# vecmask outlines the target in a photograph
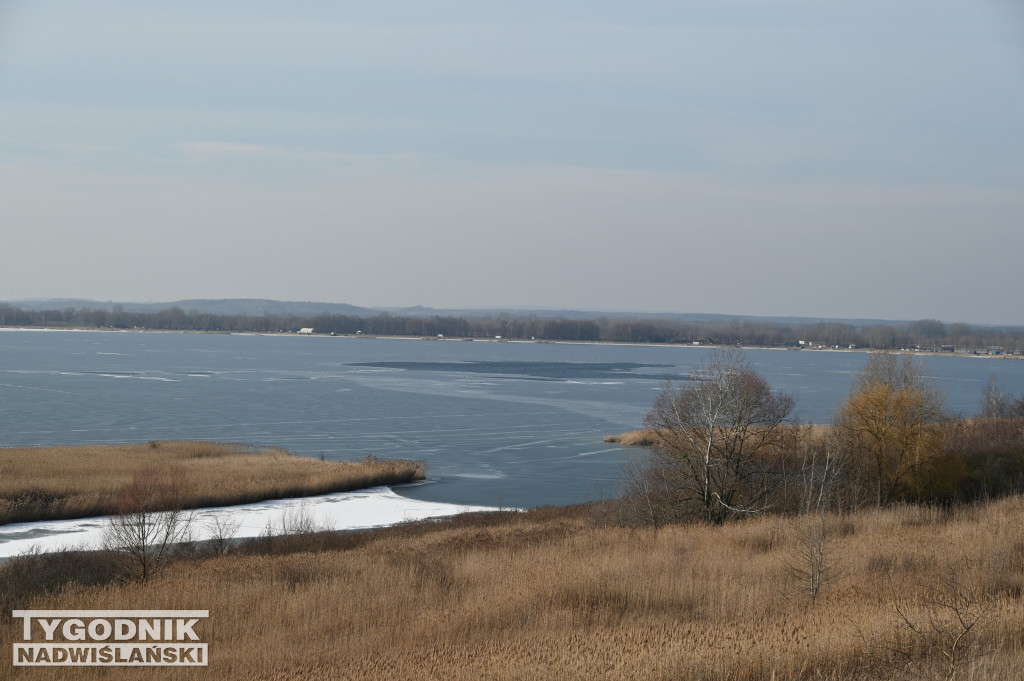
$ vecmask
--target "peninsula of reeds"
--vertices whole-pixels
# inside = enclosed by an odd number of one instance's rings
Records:
[[[274,499],[308,496],[410,482],[424,477],[423,464],[417,461],[376,459],[372,457],[357,461],[327,461],[298,456],[283,449],[196,441],[154,442],[135,444],[0,449],[0,523],[88,517],[117,513],[119,500],[139,475],[174,481],[175,504],[182,509],[231,505]]]

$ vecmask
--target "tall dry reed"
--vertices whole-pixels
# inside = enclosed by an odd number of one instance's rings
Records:
[[[585,514],[553,510],[462,519],[372,532],[340,549],[270,555],[233,555],[180,566],[145,584],[80,587],[20,604],[37,608],[179,608],[211,610],[204,636],[210,644],[211,668],[175,675],[187,678],[264,679],[697,679],[742,681],[796,679],[949,679],[944,652],[955,632],[955,612],[940,605],[955,587],[975,593],[982,615],[955,667],[953,678],[987,680],[1019,678],[1024,665],[1024,499],[1016,497],[953,512],[902,506],[830,518],[839,567],[813,602],[786,590],[787,569],[800,533],[796,518],[765,517],[723,526],[673,526],[657,531],[593,527]],[[13,669],[3,664],[0,677],[166,679],[166,670]],[[21,626],[6,626],[0,648],[8,649]]]
[[[246,445],[187,441],[134,444],[0,449],[0,523],[105,515],[115,512],[119,497],[128,489],[135,477],[143,473],[177,477],[185,493],[181,500],[186,508],[239,504],[262,500],[322,494],[412,481],[424,476],[421,462],[398,460],[325,461],[297,456],[279,448],[263,448]]]

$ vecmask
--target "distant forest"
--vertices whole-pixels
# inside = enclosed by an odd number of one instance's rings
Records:
[[[926,319],[908,323],[876,323],[860,325],[838,322],[791,324],[761,320],[723,319],[697,322],[669,319],[604,316],[588,319],[506,315],[457,316],[453,315],[408,316],[383,313],[369,315],[323,314],[308,316],[265,314],[259,316],[212,314],[173,307],[157,312],[131,312],[115,306],[112,310],[88,309],[31,310],[0,303],[0,326],[12,327],[145,329],[183,331],[276,333],[312,328],[316,334],[463,338],[637,343],[738,345],[770,347],[850,347],[885,350],[915,349],[930,351],[1024,354],[1024,328],[988,327]]]

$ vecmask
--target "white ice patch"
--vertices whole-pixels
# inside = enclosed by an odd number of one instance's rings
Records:
[[[192,531],[194,540],[199,541],[214,538],[209,525],[217,513],[230,524],[239,523],[233,538],[253,538],[265,533],[269,525],[275,534],[279,534],[286,515],[299,513],[318,527],[336,530],[359,529],[388,526],[404,522],[444,517],[466,512],[498,510],[490,507],[470,506],[415,500],[397,494],[387,487],[378,487],[365,490],[312,497],[275,500],[237,506],[200,509],[193,512]],[[95,549],[102,546],[107,517],[21,523],[0,526],[0,558],[16,556],[31,549],[47,552],[64,548]]]

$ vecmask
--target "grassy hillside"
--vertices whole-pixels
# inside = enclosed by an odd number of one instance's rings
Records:
[[[204,639],[210,643],[210,668],[177,673],[174,678],[276,679],[725,679],[743,681],[778,679],[1012,679],[1024,668],[1024,497],[1012,498],[951,511],[905,506],[828,517],[827,574],[817,599],[810,599],[801,576],[805,526],[801,517],[762,517],[721,526],[681,525],[653,531],[604,526],[600,507],[489,514],[362,533],[265,540],[229,556],[180,562],[150,581],[69,586],[46,595],[36,588],[43,573],[37,559],[18,560],[3,569],[5,618],[12,608],[209,608]],[[14,669],[0,664],[0,678],[168,678],[164,669]],[[4,649],[20,634],[20,622],[2,628]]]

